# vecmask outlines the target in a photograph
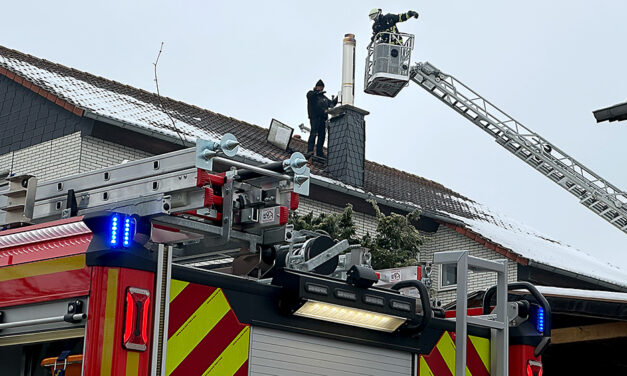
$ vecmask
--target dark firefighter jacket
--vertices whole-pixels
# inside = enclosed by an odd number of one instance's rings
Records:
[[[397,23],[406,21],[410,18],[409,13],[405,13],[401,14],[388,14],[379,16],[375,21],[373,25],[373,40],[377,33],[382,32],[399,33],[398,29],[396,26]],[[389,35],[385,35],[381,37],[381,42],[385,43],[389,43]]]
[[[328,115],[326,112],[327,109],[333,107],[337,104],[337,98],[331,100],[324,95],[326,91],[319,91],[311,90],[306,94],[307,100],[308,117],[311,119],[321,119],[325,120],[328,119]]]

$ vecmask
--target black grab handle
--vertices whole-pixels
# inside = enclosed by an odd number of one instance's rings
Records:
[[[545,322],[543,336],[550,337],[551,333],[550,318],[551,320],[551,309],[549,304],[545,297],[541,294],[535,286],[528,282],[523,281],[519,282],[508,283],[508,291],[519,289],[527,290],[536,300],[544,310],[544,316]],[[485,292],[482,305],[483,310],[483,314],[489,314],[491,305],[489,305],[496,291],[497,286],[492,286]]]
[[[417,280],[407,280],[398,282],[390,287],[394,290],[399,290],[403,288],[414,287],[418,289],[422,306],[423,313],[423,317],[418,325],[412,325],[408,326],[408,329],[418,332],[420,332],[426,328],[432,316],[432,311],[428,291],[425,285],[421,282]]]

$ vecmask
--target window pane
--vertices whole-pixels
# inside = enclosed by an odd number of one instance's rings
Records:
[[[449,264],[451,265],[443,265],[442,267],[441,286],[447,286],[456,285],[457,281],[457,266],[453,264]]]

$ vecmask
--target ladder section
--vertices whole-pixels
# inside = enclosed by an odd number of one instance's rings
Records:
[[[428,62],[423,62],[412,67],[411,80],[439,99],[448,106],[493,137],[496,142],[573,195],[586,207],[622,231],[627,234],[627,194],[613,185],[536,133],[527,128],[454,77],[443,73]]]

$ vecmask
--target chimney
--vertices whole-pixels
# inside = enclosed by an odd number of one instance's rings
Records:
[[[325,171],[344,183],[358,187],[363,187],[364,183],[365,149],[365,116],[370,113],[354,106],[355,41],[354,34],[346,34],[343,43],[342,84],[342,105],[329,110],[331,117],[328,123],[327,166]]]

